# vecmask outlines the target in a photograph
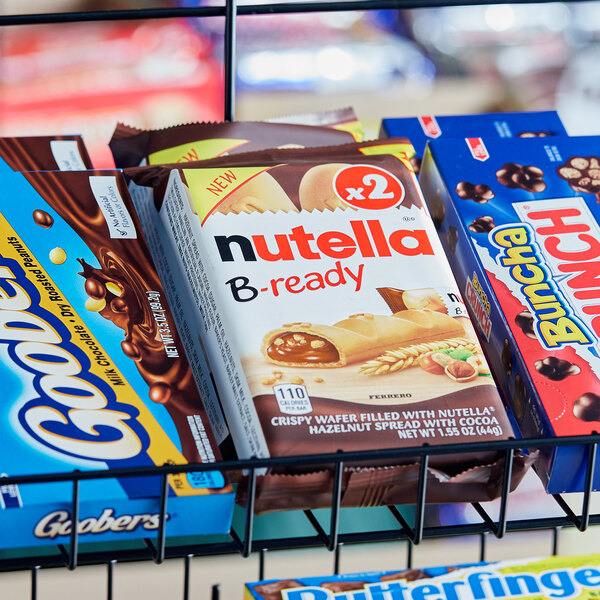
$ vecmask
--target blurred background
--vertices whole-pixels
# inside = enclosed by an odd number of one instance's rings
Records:
[[[378,136],[380,118],[435,114],[557,109],[570,135],[600,134],[600,2],[567,3],[513,4],[392,11],[383,10],[238,17],[237,27],[236,115],[237,120],[254,120],[352,106],[370,138]],[[0,27],[0,135],[82,134],[97,169],[114,166],[107,144],[118,121],[142,128],[156,128],[188,122],[223,119],[223,18],[212,17],[75,23]],[[27,0],[1,0],[0,14],[11,14],[195,6],[199,0]],[[256,579],[257,558],[242,561],[239,557],[199,558],[194,569],[194,584],[205,596],[210,584],[222,583],[225,597],[240,598],[243,581]],[[119,597],[158,598],[173,594],[174,572],[179,579],[180,563],[151,569],[144,565],[120,565],[117,574]],[[105,597],[103,566],[67,574],[65,570],[43,572],[40,598],[56,598],[77,597],[83,584],[88,600]],[[329,573],[333,556],[322,549],[282,553],[270,559],[266,577],[288,577]],[[344,548],[341,571],[394,568],[405,562],[405,544],[372,544],[369,550]],[[412,558],[416,567],[479,559],[480,539],[425,542]],[[562,514],[531,472],[509,502],[510,519]],[[551,542],[546,531],[490,541],[489,560],[550,554]],[[426,518],[428,527],[480,520],[471,507],[453,505],[428,507]],[[561,553],[582,553],[597,550],[597,532],[584,536],[566,531],[561,536]],[[29,592],[27,573],[2,574],[0,586],[8,598],[26,598]],[[259,536],[272,528],[274,520],[257,526]],[[485,508],[495,517],[499,503]],[[575,511],[582,499],[573,495]],[[277,521],[275,527],[291,527]]]
[[[516,4],[407,10],[383,10],[238,17],[237,31],[236,119],[257,120],[315,110],[353,106],[369,137],[377,136],[380,118],[426,114],[458,114],[495,111],[557,109],[571,134],[600,134],[600,81],[596,65],[600,56],[600,6],[595,2]],[[160,127],[183,122],[223,119],[223,18],[213,17],[77,23],[4,27],[0,29],[0,135],[82,133],[97,167],[109,167],[113,164],[106,145],[118,120],[140,127]],[[196,6],[200,0],[3,0],[0,9],[3,14]]]

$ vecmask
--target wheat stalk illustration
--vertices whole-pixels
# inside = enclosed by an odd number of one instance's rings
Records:
[[[415,365],[421,356],[429,352],[447,349],[465,349],[476,353],[480,352],[479,345],[468,338],[462,337],[460,338],[453,338],[432,342],[411,345],[394,350],[389,350],[379,356],[360,365],[358,372],[365,375],[383,375],[400,371]]]

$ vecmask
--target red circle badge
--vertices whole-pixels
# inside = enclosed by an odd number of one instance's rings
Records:
[[[333,183],[335,191],[339,198],[354,207],[373,210],[381,210],[393,207],[401,202],[404,197],[404,188],[401,182],[391,173],[381,168],[371,165],[353,165],[341,169],[336,175]]]

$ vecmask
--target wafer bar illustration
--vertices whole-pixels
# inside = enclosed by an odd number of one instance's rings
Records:
[[[300,182],[299,191],[299,197],[301,208],[308,211],[317,210],[321,211],[326,210],[334,210],[337,208],[353,208],[337,196],[334,189],[333,182],[335,175],[343,168],[349,166],[347,163],[327,163],[313,167],[307,171]]]
[[[403,290],[390,287],[382,287],[376,289],[394,313],[402,310],[411,309],[427,309],[447,313],[447,308],[442,299],[438,291],[432,288],[426,288],[410,290]]]
[[[247,213],[272,211],[297,212],[297,209],[279,183],[268,172],[263,172],[254,177],[226,197],[217,207],[216,211],[224,214],[233,213],[238,214],[243,212]]]
[[[356,362],[370,359],[389,349],[464,335],[463,326],[452,317],[439,312],[427,310],[404,310],[391,315],[376,315],[365,313],[354,315],[332,325],[325,325],[306,323],[294,323],[285,325],[268,333],[263,340],[262,353],[271,363],[286,366],[331,368],[344,366]]]

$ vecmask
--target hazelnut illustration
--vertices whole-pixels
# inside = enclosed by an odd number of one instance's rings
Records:
[[[432,356],[436,352],[428,352],[420,357],[418,361],[419,366],[424,370],[433,374],[437,374],[439,375],[444,373],[444,367],[433,359]]]
[[[435,351],[431,353],[431,357],[433,361],[445,368],[446,366],[455,361],[455,359],[448,354],[443,352]]]
[[[477,369],[471,364],[465,361],[457,360],[453,360],[450,364],[446,365],[445,370],[446,375],[451,379],[459,383],[464,383],[475,380],[479,375]]]
[[[491,375],[490,369],[486,361],[484,356],[481,354],[476,354],[471,356],[466,359],[466,362],[472,365],[477,371],[479,375]]]

